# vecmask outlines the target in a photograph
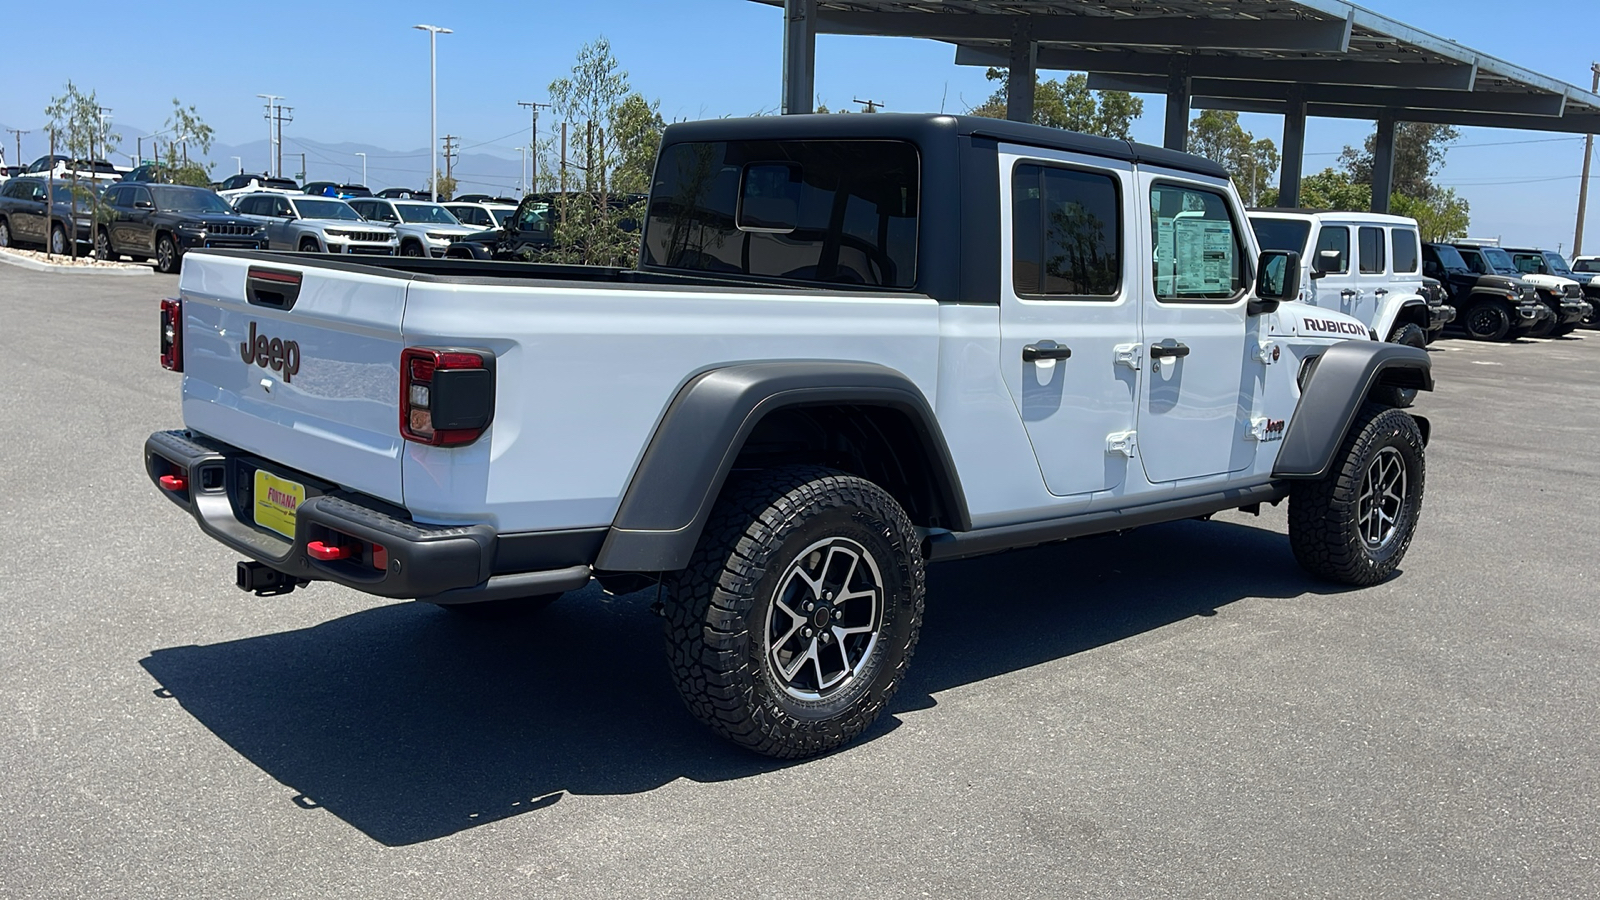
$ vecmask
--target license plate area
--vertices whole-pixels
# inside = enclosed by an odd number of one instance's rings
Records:
[[[307,497],[305,485],[258,468],[254,473],[252,489],[252,500],[253,520],[257,526],[267,528],[293,541],[295,535],[296,513]]]

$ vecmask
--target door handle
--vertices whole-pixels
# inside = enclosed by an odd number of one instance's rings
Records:
[[[1033,362],[1043,360],[1062,360],[1070,358],[1072,354],[1070,348],[1052,341],[1047,340],[1023,346],[1022,357],[1025,362]]]
[[[1379,297],[1385,296],[1389,291],[1385,288],[1381,288],[1374,291],[1374,296]]]
[[[1152,359],[1171,358],[1184,358],[1190,354],[1190,347],[1180,342],[1163,343],[1151,344],[1150,355]]]
[[[1340,296],[1346,299],[1357,296],[1358,292],[1353,289],[1346,288],[1340,291]]]

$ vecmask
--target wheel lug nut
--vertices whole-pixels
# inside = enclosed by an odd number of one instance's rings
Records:
[[[824,593],[824,599],[828,601],[833,600],[834,594],[830,591]]]
[[[842,617],[842,611],[838,609],[834,609],[832,614],[834,619],[838,619]]]
[[[811,602],[806,602],[803,608],[805,612],[812,612],[815,608],[815,604]]]
[[[809,627],[804,628],[802,633],[804,637],[808,638],[812,637],[815,633],[813,629]]]
[[[831,635],[826,632],[821,634],[821,640],[825,645],[831,641]]]

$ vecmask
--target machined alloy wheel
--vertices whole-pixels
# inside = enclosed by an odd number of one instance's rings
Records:
[[[872,725],[904,680],[920,629],[926,578],[919,537],[900,505],[880,486],[859,477],[816,466],[787,466],[736,475],[724,486],[687,568],[668,577],[663,611],[669,660],[675,684],[690,712],[719,735],[750,750],[773,757],[796,758],[828,752],[852,740]]]
[[[67,252],[67,241],[65,229],[58,225],[53,225],[51,229],[50,238],[50,249],[53,254],[58,255],[65,255]]]
[[[169,274],[177,272],[180,264],[180,257],[173,239],[168,235],[163,234],[158,237],[156,247],[156,270],[162,273]]]
[[[1406,464],[1398,449],[1390,445],[1380,449],[1368,467],[1362,481],[1358,499],[1357,518],[1362,538],[1369,550],[1380,551],[1395,539],[1407,502],[1407,481]]]
[[[112,252],[108,234],[105,230],[102,229],[97,231],[95,239],[95,255],[97,259],[110,261],[115,258]]]
[[[12,237],[8,220],[0,219],[0,247],[8,247],[12,246]]]
[[[1476,340],[1493,341],[1505,340],[1513,325],[1512,318],[1502,303],[1494,301],[1484,301],[1473,305],[1467,310],[1463,320],[1463,325],[1469,337]]]

